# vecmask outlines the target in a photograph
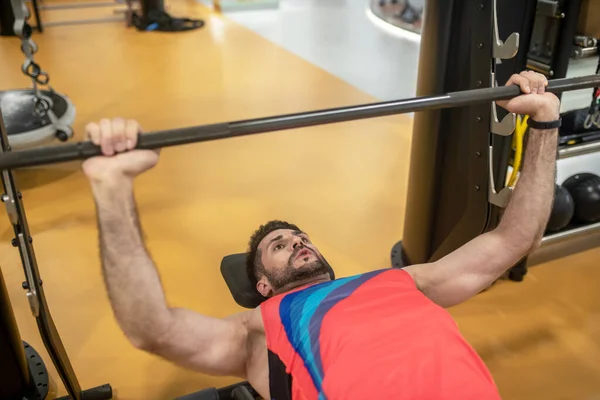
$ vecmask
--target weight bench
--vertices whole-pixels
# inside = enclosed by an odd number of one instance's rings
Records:
[[[246,381],[219,389],[215,388],[209,388],[177,398],[176,400],[253,400],[262,399]]]
[[[233,297],[237,304],[245,308],[252,309],[257,307],[266,299],[259,294],[247,275],[245,262],[246,256],[245,252],[226,256],[222,260],[220,268],[223,277]],[[210,388],[177,398],[176,400],[256,400],[261,398],[248,382],[242,382],[223,388]],[[329,267],[331,278],[335,279],[333,268]]]

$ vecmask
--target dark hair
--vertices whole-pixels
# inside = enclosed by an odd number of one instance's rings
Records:
[[[248,277],[255,287],[260,278],[264,273],[264,267],[261,261],[261,253],[258,247],[260,243],[269,233],[279,229],[288,229],[296,231],[301,231],[296,225],[284,221],[276,220],[272,220],[261,226],[254,232],[249,241],[246,259],[246,268]]]

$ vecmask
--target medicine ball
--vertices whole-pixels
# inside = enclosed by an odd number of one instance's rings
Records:
[[[564,187],[556,184],[555,191],[554,203],[546,230],[549,232],[555,232],[564,229],[570,222],[573,217],[575,210],[575,204],[570,192]]]
[[[581,173],[568,178],[562,185],[568,190],[572,197],[575,205],[574,219],[580,223],[594,223],[600,221],[600,176],[589,173]]]

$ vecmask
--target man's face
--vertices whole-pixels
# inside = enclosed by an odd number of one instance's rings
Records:
[[[265,270],[265,274],[258,283],[257,289],[266,297],[288,285],[290,290],[296,282],[310,283],[310,279],[315,279],[329,274],[328,266],[324,259],[305,233],[286,229],[281,229],[268,233],[258,246],[260,259]]]

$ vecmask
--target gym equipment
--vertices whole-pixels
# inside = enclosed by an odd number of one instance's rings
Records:
[[[579,144],[598,142],[600,141],[600,130],[596,130],[591,132],[571,135],[561,135],[559,139],[559,145],[566,146],[581,145]]]
[[[68,98],[50,90],[40,90],[36,95],[35,91],[28,89],[19,89],[0,92],[0,101],[4,110],[6,128],[10,135],[9,137],[11,148],[16,150],[48,144],[56,140],[67,141],[72,135],[72,131],[69,126],[75,117],[75,108]],[[49,108],[47,113],[38,113],[36,106],[42,100]],[[50,112],[56,116],[54,124],[50,116]]]
[[[600,85],[595,87],[592,95],[592,100],[588,112],[588,114],[584,122],[584,128],[589,129],[593,127],[600,129]],[[598,63],[596,70],[596,74],[600,74],[600,57]],[[600,52],[600,42],[598,42],[597,47],[597,51]]]
[[[600,221],[600,176],[589,173],[580,173],[569,178],[562,184],[572,196],[574,203],[574,219],[578,222],[584,224],[594,223]]]
[[[537,7],[535,14],[535,21],[528,53],[528,68],[532,69],[551,77],[561,78],[566,76],[570,57],[574,47],[574,39],[580,14],[581,0],[571,0],[567,1],[536,1]]]
[[[372,15],[385,23],[416,34],[420,34],[422,25],[421,23],[423,12],[423,8],[418,8],[411,4],[409,0],[370,0],[369,10]]]
[[[76,400],[88,399],[93,400],[107,400],[112,398],[112,389],[109,384],[86,390],[82,390],[76,376],[51,315],[46,300],[43,286],[32,245],[33,240],[30,233],[22,201],[22,194],[17,190],[14,177],[11,171],[4,170],[2,174],[3,193],[0,197],[6,208],[15,236],[12,240],[13,246],[19,248],[26,279],[23,283],[32,313],[36,320],[42,340],[61,379],[71,399]],[[22,343],[1,273],[0,274],[0,348],[2,356],[0,358],[0,397],[4,400],[23,400],[44,399],[48,393],[47,373],[44,365],[35,351],[27,343]],[[0,154],[10,150],[2,112],[0,110]]]
[[[588,47],[595,47],[597,44],[597,38],[582,35],[578,35],[574,37],[574,45],[581,47],[587,48]]]
[[[131,20],[131,24],[136,27],[139,31],[159,31],[178,32],[198,29],[204,26],[204,21],[200,19],[180,18],[174,18],[165,12],[164,4],[164,0],[141,0],[141,14],[133,13]]]
[[[145,16],[140,16],[134,13],[132,17],[132,25],[136,27],[139,31],[156,31],[179,32],[198,29],[204,26],[204,21],[199,19],[181,18],[174,18],[164,11],[158,10],[150,10]]]
[[[213,387],[179,397],[174,400],[255,400],[260,397],[257,392],[252,388],[248,382],[242,382],[219,389]]]
[[[484,89],[476,89],[439,95],[428,96],[392,101],[277,116],[240,121],[229,122],[159,131],[140,135],[136,149],[154,149],[199,142],[312,126],[426,110],[431,110],[477,104],[516,97],[522,93],[517,86],[504,86]],[[64,162],[85,159],[102,154],[100,147],[87,141],[58,146],[48,146],[41,148],[5,153],[0,156],[0,169],[15,168]],[[592,87],[600,83],[600,74],[580,77],[556,80],[546,87],[547,92],[560,93],[566,91]]]
[[[45,27],[61,26],[68,25],[89,24],[107,22],[125,22],[129,27],[134,10],[133,0],[120,0],[92,2],[58,3],[54,3],[50,5],[44,5],[38,6],[37,0],[32,0],[32,7],[34,11],[36,22],[35,28],[39,33],[43,32]],[[115,8],[112,13],[116,16],[108,17],[95,18],[66,20],[47,22],[42,22],[39,14],[39,10],[51,11],[53,10],[76,9],[82,8]]]
[[[598,126],[593,126],[586,127],[588,122],[590,121],[590,113],[590,106],[578,109],[569,111],[562,113],[562,124],[560,131],[561,136],[563,136],[588,133],[593,131],[600,130],[600,121],[598,121]]]
[[[250,280],[245,271],[245,260],[246,254],[241,253],[224,256],[220,267],[221,273],[236,303],[243,307],[251,309],[256,307],[264,301],[264,297],[258,292]]]
[[[414,6],[410,4],[409,0],[405,0],[405,7],[403,11],[395,17],[400,18],[404,22],[408,24],[415,24],[420,21],[423,13],[423,9],[418,9],[414,7]]]
[[[501,201],[503,191],[510,193],[506,185],[507,166],[511,156],[511,137],[499,134],[501,123],[506,123],[509,131],[516,126],[492,105],[491,109],[475,105],[458,109],[436,111],[428,110],[415,115],[413,130],[410,168],[403,237],[392,247],[391,256],[392,266],[401,268],[407,265],[436,261],[483,233],[493,230],[499,223],[506,203]],[[423,32],[421,37],[420,66],[417,90],[418,95],[493,86],[496,80],[503,83],[511,75],[527,68],[536,15],[544,5],[534,0],[520,1],[507,0],[502,2],[482,1],[471,3],[464,1],[453,2],[427,1]],[[569,230],[544,241],[543,255],[550,255],[550,250],[567,248],[568,243],[589,237],[594,231]],[[554,53],[554,71],[550,84],[562,79],[561,68],[566,61],[561,53],[566,46],[558,45]],[[509,271],[509,279],[520,281],[527,272],[528,256]],[[510,34],[515,31],[521,33],[516,43]],[[563,33],[557,36],[561,43],[564,38]],[[569,35],[568,40],[572,46],[573,35]]]
[[[598,55],[598,49],[596,46],[588,47],[574,46],[571,56],[574,59],[580,59],[592,57]]]
[[[546,230],[548,232],[556,232],[562,230],[570,223],[575,211],[575,204],[571,195],[567,189],[560,185],[556,185],[555,192],[554,203]]]
[[[526,116],[522,118],[520,116],[517,120],[516,127],[513,137],[512,146],[514,149],[514,154],[511,174],[506,185],[506,186],[510,187],[514,187],[517,181],[521,167],[523,153],[524,141],[524,137],[527,130],[527,121],[529,117]]]
[[[75,108],[67,97],[53,90],[49,83],[49,75],[35,61],[33,55],[38,51],[37,46],[31,39],[32,29],[27,22],[29,15],[28,9],[21,0],[11,0],[12,9],[15,18],[14,27],[15,34],[21,38],[21,51],[25,54],[26,59],[21,68],[23,73],[32,80],[32,89],[19,89],[0,92],[0,106],[4,111],[4,120],[11,149],[22,149],[34,147],[49,143],[55,140],[66,141],[73,136],[73,132],[70,126],[75,118]]]

